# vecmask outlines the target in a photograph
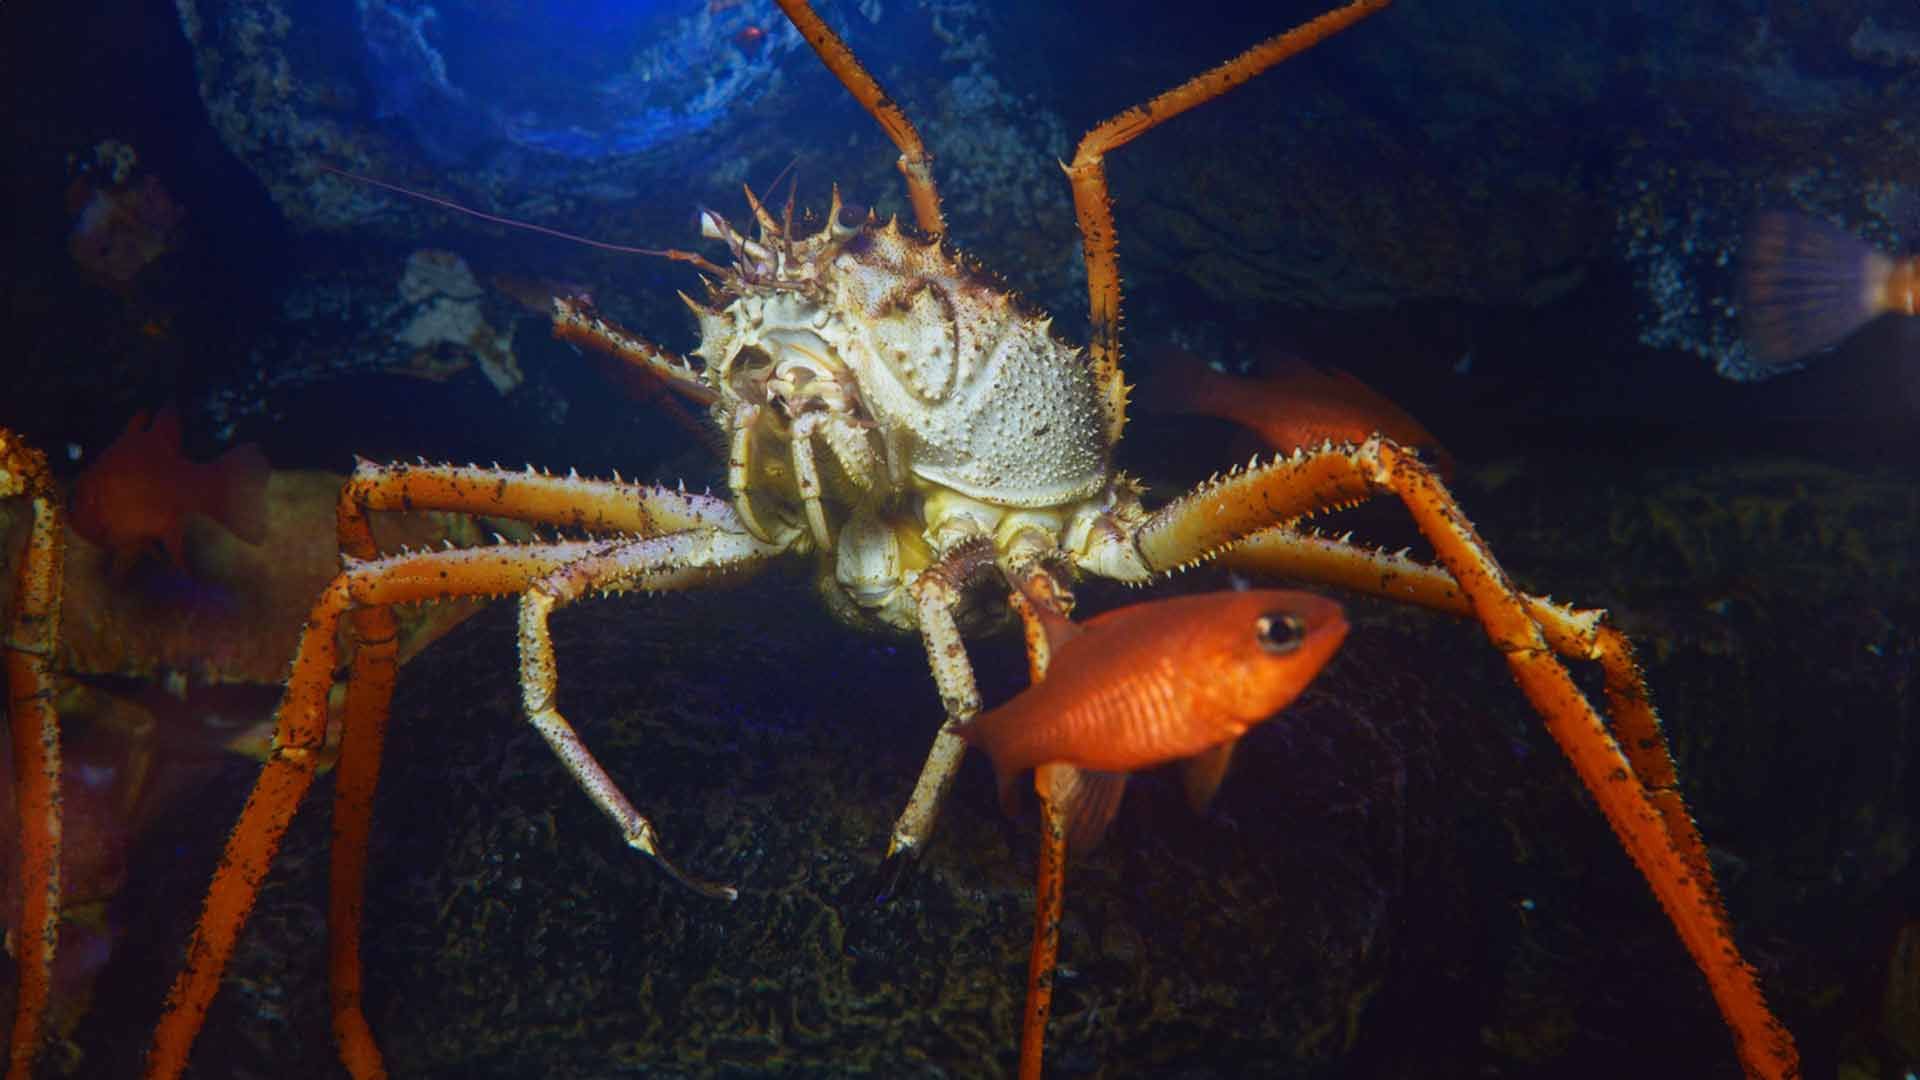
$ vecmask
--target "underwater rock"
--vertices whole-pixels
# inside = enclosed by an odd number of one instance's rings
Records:
[[[504,395],[525,381],[512,352],[512,324],[503,336],[488,325],[481,304],[484,291],[463,259],[453,252],[422,249],[410,255],[398,289],[402,300],[413,307],[412,318],[394,336],[397,342],[414,350],[404,366],[389,370],[439,381],[477,363],[491,384]],[[451,346],[454,356],[442,356],[439,346]]]

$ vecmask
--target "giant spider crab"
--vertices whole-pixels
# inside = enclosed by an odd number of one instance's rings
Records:
[[[556,662],[547,625],[553,610],[590,593],[686,589],[749,573],[784,555],[813,559],[823,597],[848,622],[920,634],[947,716],[887,848],[892,861],[922,848],[964,749],[952,730],[981,706],[961,632],[997,612],[995,584],[1023,583],[1012,603],[1070,607],[1070,585],[1081,573],[1138,583],[1209,557],[1478,618],[1648,881],[1715,995],[1750,1075],[1798,1075],[1792,1040],[1765,1008],[1753,970],[1738,956],[1700,836],[1681,800],[1671,759],[1629,644],[1596,613],[1518,592],[1439,479],[1416,455],[1383,438],[1305,449],[1220,476],[1156,511],[1142,505],[1139,486],[1111,466],[1128,399],[1119,364],[1119,282],[1103,155],[1388,5],[1391,0],[1353,0],[1091,130],[1067,167],[1085,247],[1093,329],[1084,355],[948,246],[930,161],[912,124],[804,0],[778,0],[808,42],[897,145],[920,235],[887,222],[845,220],[837,193],[819,230],[804,235],[749,196],[757,237],[704,213],[701,231],[728,248],[728,265],[673,251],[707,277],[695,365],[610,324],[579,299],[557,302],[556,334],[638,365],[709,408],[729,447],[727,498],[649,485],[469,466],[360,464],[339,498],[339,537],[348,565],[314,604],[278,714],[275,746],[230,837],[147,1060],[150,1076],[178,1076],[275,851],[317,769],[342,622],[356,640],[338,773],[329,929],[335,1029],[344,1061],[356,1077],[385,1075],[360,1003],[359,927],[372,800],[395,673],[393,604],[457,596],[518,595],[521,696],[527,716],[630,845],[702,895],[732,898],[734,889],[685,874],[555,706]],[[368,526],[370,513],[405,508],[478,512],[566,528],[589,538],[381,555]],[[16,741],[51,742],[41,687],[58,601],[25,587],[7,640]],[[1436,567],[1301,530],[1304,517],[1383,493],[1400,498],[1437,555]],[[9,442],[0,493],[46,500],[44,469]],[[21,798],[40,837],[58,815],[31,783],[49,757],[16,758]],[[1600,663],[1613,732],[1569,676],[1562,655]],[[1062,847],[1056,828],[1043,846],[1041,933],[1058,904]],[[57,546],[36,543],[21,570],[23,582],[57,580]],[[58,895],[47,855],[55,842],[30,846],[43,897]],[[19,1067],[34,1000],[23,991],[13,1059]],[[1050,768],[1039,777],[1043,796],[1063,777]],[[1029,1036],[1045,1018],[1044,1000],[1029,1013]],[[1037,1039],[1022,1069],[1038,1073]],[[22,964],[23,987],[45,966]]]

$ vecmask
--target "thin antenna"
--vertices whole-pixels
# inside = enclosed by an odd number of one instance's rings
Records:
[[[321,163],[315,163],[317,168],[355,182],[378,188],[491,223],[532,232],[610,252],[651,256],[689,263],[703,272],[724,277],[724,271],[698,254],[674,249],[654,249],[606,242],[533,223],[482,212],[448,199]]]

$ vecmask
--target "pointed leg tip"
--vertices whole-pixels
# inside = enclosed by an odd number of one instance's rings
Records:
[[[890,903],[907,883],[911,872],[918,862],[918,851],[916,846],[893,844],[872,875],[869,902],[874,906],[883,906]]]

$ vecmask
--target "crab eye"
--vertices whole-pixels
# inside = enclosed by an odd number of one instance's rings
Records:
[[[1264,651],[1272,655],[1282,656],[1290,654],[1298,649],[1306,636],[1307,628],[1304,619],[1291,613],[1269,613],[1258,618],[1255,623],[1256,640]]]

